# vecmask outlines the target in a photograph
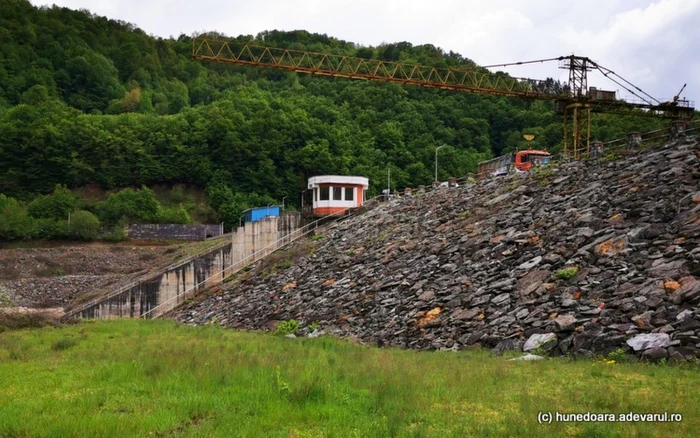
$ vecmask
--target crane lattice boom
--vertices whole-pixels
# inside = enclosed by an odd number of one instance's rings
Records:
[[[642,90],[586,57],[570,55],[536,61],[520,62],[502,65],[518,65],[538,62],[559,61],[561,66],[569,70],[569,89],[556,88],[554,81],[512,77],[505,74],[494,74],[482,68],[442,68],[397,62],[269,47],[243,43],[236,43],[200,37],[193,39],[192,59],[249,66],[269,68],[318,75],[352,79],[386,81],[432,88],[514,97],[555,101],[556,111],[564,116],[564,146],[565,154],[571,151],[575,159],[581,151],[590,149],[590,112],[641,115],[677,119],[691,119],[695,112],[689,101],[676,99],[671,102],[661,102],[642,98],[643,103],[633,103],[611,97],[607,94],[589,92],[587,88],[587,72],[593,69],[600,70],[605,76],[632,93],[633,91],[610,76],[615,76],[647,96]]]
[[[435,88],[519,97],[526,97],[554,100],[558,97],[548,89],[546,81],[519,78],[462,68],[440,68],[396,62],[286,49],[245,44],[236,44],[223,41],[204,39],[195,39],[192,59],[279,69],[311,74],[354,79],[379,80]]]

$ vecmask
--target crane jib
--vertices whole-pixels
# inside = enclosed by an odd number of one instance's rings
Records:
[[[353,79],[391,82],[430,88],[531,99],[554,101],[556,112],[564,117],[564,154],[575,159],[590,150],[590,113],[605,113],[676,119],[691,119],[695,112],[692,102],[679,98],[680,91],[672,101],[663,102],[652,97],[613,71],[602,66],[586,57],[572,55],[546,59],[493,65],[487,67],[497,67],[559,61],[559,68],[569,70],[568,90],[558,89],[553,81],[514,77],[500,73],[493,73],[482,67],[436,67],[315,52],[286,49],[198,37],[193,39],[192,59],[254,67],[292,71],[297,73]],[[617,99],[614,92],[595,89],[587,86],[587,74],[593,70],[597,70],[620,87],[637,97],[639,101],[633,102]]]

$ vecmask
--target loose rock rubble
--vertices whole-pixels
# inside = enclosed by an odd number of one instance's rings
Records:
[[[576,162],[526,175],[513,175],[460,187],[406,196],[339,223],[324,235],[319,248],[287,268],[270,269],[213,292],[173,313],[176,320],[199,325],[214,320],[224,325],[250,329],[269,329],[278,321],[295,319],[304,325],[317,320],[325,331],[377,344],[419,349],[460,349],[477,344],[501,351],[512,349],[578,356],[605,355],[620,349],[649,359],[692,360],[700,351],[700,146],[696,137],[637,153],[627,158],[602,164]]]
[[[88,244],[83,246],[60,247],[33,249],[0,249],[0,307],[10,305],[40,308],[60,306],[64,307],[87,294],[91,295],[100,293],[127,283],[137,276],[145,273],[154,266],[167,264],[171,262],[169,252],[175,251],[165,246],[144,247],[121,245]]]

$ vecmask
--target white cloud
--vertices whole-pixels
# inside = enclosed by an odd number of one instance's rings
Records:
[[[85,8],[97,14],[134,23],[148,33],[164,37],[207,30],[215,30],[229,35],[252,34],[271,29],[288,30],[303,29],[366,45],[376,45],[386,42],[408,41],[414,44],[431,44],[457,52],[483,65],[546,58],[574,53],[589,57],[620,74],[655,96],[671,97],[685,81],[689,83],[686,93],[689,97],[700,96],[700,77],[697,73],[696,53],[700,46],[700,0],[594,0],[573,3],[556,0],[519,1],[515,0],[445,0],[429,2],[422,0],[314,0],[301,1],[281,0],[146,0],[31,0],[38,5],[53,3],[76,9]],[[566,79],[566,72],[557,68],[556,63],[508,69],[515,76],[540,78],[551,77]],[[589,84],[615,90],[615,85],[592,77]]]

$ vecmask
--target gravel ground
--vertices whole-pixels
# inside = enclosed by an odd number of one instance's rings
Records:
[[[29,307],[45,307],[66,306],[82,296],[103,292],[128,282],[156,267],[166,265],[173,261],[178,246],[138,246],[127,243],[110,245],[93,243],[79,246],[23,249],[0,249],[0,305],[5,304]]]

